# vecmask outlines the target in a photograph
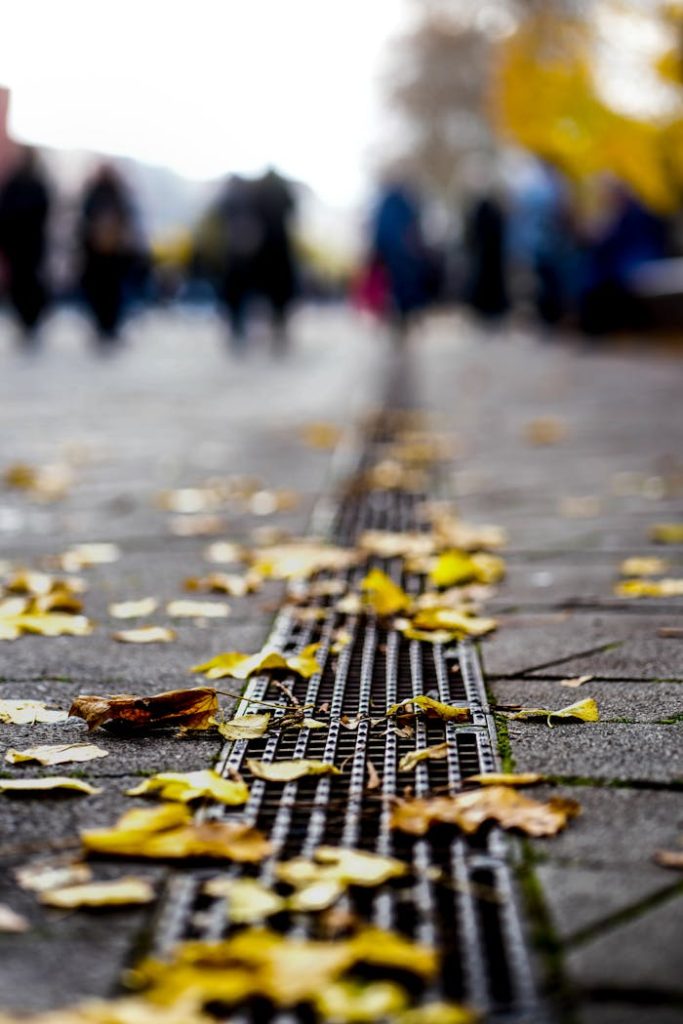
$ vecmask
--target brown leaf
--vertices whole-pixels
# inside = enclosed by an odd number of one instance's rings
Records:
[[[179,726],[185,729],[207,729],[218,711],[218,701],[215,689],[207,687],[185,689],[169,691],[150,696],[137,696],[124,694],[107,696],[79,695],[72,705],[69,714],[84,719],[91,730],[104,725],[111,731],[124,731],[171,726]]]
[[[119,631],[112,634],[113,639],[125,643],[144,644],[164,642],[171,642],[176,639],[176,635],[174,631],[166,627],[150,625]]]
[[[661,866],[673,869],[683,870],[683,850],[673,851],[663,850],[655,851],[654,858],[655,862]]]
[[[425,835],[433,824],[441,823],[455,825],[468,834],[475,834],[486,821],[493,820],[506,829],[518,829],[532,836],[554,835],[564,827],[569,819],[579,813],[579,804],[575,801],[562,798],[555,798],[543,803],[524,796],[508,786],[492,786],[451,796],[412,799],[398,804],[392,814],[392,827],[409,834]]]
[[[27,931],[30,925],[27,919],[14,911],[6,904],[0,902],[0,933],[21,933]]]

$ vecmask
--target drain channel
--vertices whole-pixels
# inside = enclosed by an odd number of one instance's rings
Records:
[[[247,820],[268,835],[278,860],[312,853],[319,844],[353,847],[396,857],[411,865],[415,881],[408,887],[385,886],[345,897],[345,908],[357,917],[440,950],[442,970],[427,997],[464,1002],[479,1009],[487,1022],[527,1024],[541,1019],[518,912],[510,863],[514,847],[497,828],[468,837],[444,830],[419,839],[389,829],[390,800],[410,782],[416,795],[457,792],[466,776],[497,769],[495,735],[476,647],[466,641],[446,648],[413,640],[363,615],[345,615],[334,608],[335,598],[316,598],[310,603],[319,610],[314,621],[301,621],[292,608],[285,608],[276,620],[269,642],[288,654],[316,641],[322,644],[316,656],[323,670],[309,680],[286,681],[301,704],[329,705],[329,729],[274,729],[261,739],[226,743],[216,768],[223,773],[243,770],[244,755],[260,759],[317,758],[344,768],[341,775],[304,778],[281,786],[253,779],[249,803],[240,814],[218,805],[205,812],[210,819]],[[203,881],[220,873],[214,867],[172,875],[157,923],[155,953],[165,955],[176,943],[190,939],[217,940],[231,933],[223,899],[213,899],[202,892]],[[363,530],[424,530],[420,512],[427,492],[395,487],[389,490],[351,488],[339,503],[329,531],[333,542],[353,547]],[[372,715],[381,716],[390,704],[424,693],[469,710],[468,722],[455,724],[433,719],[418,720],[413,737],[371,729]],[[238,715],[260,710],[251,699],[281,701],[282,693],[266,677],[252,679],[237,709]],[[400,756],[448,740],[448,758],[419,762],[413,777],[397,773]],[[369,563],[383,569],[413,595],[424,589],[424,577],[402,572],[402,560],[372,557]],[[273,881],[271,860],[261,865],[220,868],[224,875]],[[320,938],[311,915],[291,914],[284,925],[287,934]],[[386,430],[365,448],[359,474],[378,460],[392,433]],[[342,627],[351,638],[337,655],[331,653],[334,635]],[[350,585],[368,570],[366,566],[338,575]],[[304,1021],[304,1016],[273,1014],[273,1021]],[[230,1020],[252,1021],[247,1011]],[[378,786],[367,788],[371,769]],[[328,572],[317,579],[336,578]]]

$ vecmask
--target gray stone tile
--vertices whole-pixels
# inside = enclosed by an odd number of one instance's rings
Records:
[[[534,676],[520,680],[498,680],[489,684],[498,704],[558,709],[589,697],[594,698],[599,706],[600,719],[606,723],[612,720],[625,719],[641,723],[654,723],[679,716],[683,725],[683,685],[679,683],[634,683],[594,679],[577,688],[570,688],[559,685],[559,680],[547,681]]]

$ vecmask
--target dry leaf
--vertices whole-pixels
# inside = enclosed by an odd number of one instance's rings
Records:
[[[670,569],[670,563],[660,557],[654,556],[636,556],[627,558],[621,562],[620,571],[621,575],[633,577],[654,576],[660,575],[666,572]]]
[[[577,688],[594,679],[595,677],[589,674],[571,678],[567,678],[560,681],[559,685],[570,688]]]
[[[113,828],[81,832],[81,840],[86,850],[102,854],[160,859],[181,859],[205,857],[257,864],[270,854],[270,844],[262,833],[247,824],[235,822],[193,822],[191,814],[185,805],[172,803],[146,810],[134,810],[123,815]]]
[[[7,904],[0,903],[0,934],[5,933],[22,933],[26,931],[30,928],[30,923],[26,918],[12,910]],[[0,1024],[3,1018],[0,1015]]]
[[[230,564],[243,561],[246,555],[245,548],[241,545],[234,542],[224,541],[216,541],[207,546],[204,552],[204,556],[207,561],[219,564]]]
[[[212,514],[186,515],[181,514],[172,516],[168,523],[169,531],[173,536],[184,537],[207,536],[215,535],[224,531],[226,527],[226,522],[223,516]]]
[[[0,722],[19,725],[42,723],[53,723],[66,721],[70,715],[65,711],[49,709],[44,702],[35,700],[8,700],[0,699]]]
[[[157,599],[153,597],[146,597],[144,598],[109,604],[109,613],[112,617],[123,619],[145,617],[153,613],[157,608],[159,603]]]
[[[450,514],[437,509],[429,514],[432,527],[432,534],[435,539],[437,547],[443,549],[458,549],[468,551],[475,551],[497,549],[504,546],[508,540],[505,530],[499,526],[491,524],[474,524],[465,522]]]
[[[502,579],[505,573],[505,564],[502,558],[484,552],[480,552],[471,554],[466,551],[450,550],[442,553],[430,565],[428,570],[430,583],[436,587],[445,588],[474,581],[485,584],[495,583]]]
[[[267,490],[259,490],[250,496],[247,503],[249,512],[257,516],[267,516],[279,511],[285,511],[296,507],[299,501],[298,495],[290,490],[271,491]]]
[[[184,585],[186,589],[193,591],[202,591],[225,594],[236,597],[241,597],[260,589],[262,582],[261,575],[251,570],[243,575],[231,573],[217,572],[210,573],[203,577],[193,577],[186,579]]]
[[[375,567],[362,580],[360,586],[363,591],[365,604],[373,610],[378,616],[388,616],[409,609],[411,605],[411,598],[385,573]]]
[[[73,482],[73,472],[69,466],[62,463],[48,464],[41,466],[32,466],[20,463],[8,466],[3,475],[4,482],[8,487],[25,491],[36,500],[49,502],[63,499],[66,495]]]
[[[543,416],[531,420],[524,426],[524,434],[527,440],[532,444],[539,446],[552,445],[557,444],[565,440],[568,434],[568,428],[564,421],[554,416]]]
[[[32,795],[30,794],[61,789],[92,795],[101,793],[102,789],[94,787],[88,783],[81,780],[65,777],[54,776],[34,779],[0,779],[0,792]]]
[[[482,1019],[479,1013],[459,1004],[440,1002],[432,1002],[403,1012],[395,1016],[393,1024],[480,1024]]]
[[[246,766],[256,778],[272,782],[288,782],[311,775],[341,774],[340,770],[332,764],[314,759],[297,758],[271,762],[267,762],[254,759],[247,759]]]
[[[543,803],[521,795],[511,786],[493,786],[444,797],[420,798],[399,803],[392,813],[392,828],[414,835],[425,835],[433,824],[454,824],[467,834],[474,834],[486,821],[493,820],[506,829],[514,828],[533,836],[554,835],[564,827],[569,819],[579,813],[579,806],[574,800],[556,799]]]
[[[318,572],[325,571],[344,571],[358,562],[358,555],[355,551],[327,544],[323,542],[303,539],[259,548],[252,555],[254,569],[264,577],[290,581],[304,580]]]
[[[119,631],[112,634],[112,638],[120,642],[138,644],[147,644],[165,642],[171,642],[176,639],[176,635],[175,631],[166,627],[150,625]]]
[[[19,1016],[0,1014],[0,1024],[215,1024],[215,1018],[207,1016],[194,1007],[188,1000],[177,1006],[155,1006],[145,999],[127,997],[118,999],[89,1001],[75,1006],[27,1016],[23,1014]]]
[[[184,729],[204,729],[209,727],[218,711],[218,700],[214,688],[198,687],[188,689],[169,691],[150,696],[118,695],[105,696],[89,695],[78,695],[68,714],[84,719],[91,730],[105,725],[111,731],[122,731],[178,725]]]
[[[408,992],[395,982],[389,981],[374,981],[343,980],[323,986],[316,1001],[316,1006],[323,1020],[337,1024],[374,1024],[379,1020],[396,1020],[396,1014],[405,1008],[409,1000]]]
[[[270,890],[262,883],[255,879],[247,878],[223,878],[212,879],[206,882],[203,888],[204,893],[215,898],[227,898],[227,911],[229,919],[233,924],[252,924],[264,921],[269,917],[281,912],[287,908],[287,899]]]
[[[446,758],[448,754],[448,742],[444,742],[421,750],[412,751],[405,754],[401,759],[398,767],[400,771],[411,771],[415,769],[418,764],[426,760],[442,760]]]
[[[436,630],[430,631],[417,629],[410,625],[409,620],[396,620],[396,626],[406,639],[422,642],[442,645],[446,645],[451,643],[458,638],[458,634],[450,630]]]
[[[98,565],[112,563],[118,560],[120,556],[120,550],[116,544],[104,542],[102,543],[88,543],[75,546],[69,549],[64,553],[56,557],[55,561],[64,571],[75,572]]]
[[[83,907],[92,907],[99,908],[143,904],[151,902],[155,895],[153,885],[146,879],[133,876],[127,876],[111,881],[104,881],[60,887],[44,890],[40,894],[39,899],[42,904],[63,909],[75,909]]]
[[[481,618],[468,614],[465,608],[458,610],[447,607],[435,607],[418,610],[412,617],[411,624],[413,629],[426,631],[439,630],[449,631],[459,637],[473,636],[478,637],[483,636],[497,628],[497,621],[492,618]]]
[[[351,633],[346,629],[341,627],[334,631],[332,643],[330,647],[330,651],[333,655],[340,654],[343,649],[351,642],[353,638]]]
[[[512,719],[519,719],[546,718],[548,726],[552,726],[552,720],[556,718],[563,719],[575,719],[587,722],[599,722],[599,713],[596,701],[591,698],[586,698],[562,709],[554,710],[534,708],[523,709],[508,716]]]
[[[92,632],[92,624],[85,616],[60,612],[32,610],[32,605],[27,605],[25,598],[13,598],[0,602],[0,640],[13,640],[23,634],[34,634],[50,637],[65,635],[84,636]]]
[[[653,525],[650,530],[650,539],[658,543],[671,544],[683,544],[683,522],[679,523],[662,523]]]
[[[156,504],[164,510],[185,515],[191,515],[197,513],[211,512],[221,505],[221,496],[214,487],[197,488],[189,487],[163,491],[157,495]]]
[[[228,721],[217,723],[219,733],[226,739],[232,741],[253,739],[264,735],[268,728],[271,717],[271,713],[240,715]]]
[[[218,655],[207,662],[193,667],[191,671],[204,673],[208,679],[213,680],[229,677],[246,680],[255,675],[274,670],[286,670],[307,679],[321,671],[321,667],[315,659],[314,655],[320,647],[319,642],[306,646],[299,654],[285,656],[277,651],[266,648],[252,656],[236,652],[228,652]]]
[[[632,579],[619,582],[614,587],[614,593],[618,596],[626,598],[659,598],[678,597],[683,596],[683,578],[663,578],[658,580]]]
[[[92,874],[90,867],[82,861],[65,860],[54,860],[37,862],[17,868],[14,873],[16,880],[22,889],[40,893],[47,890],[80,884],[90,881]]]
[[[468,776],[464,781],[469,782],[475,782],[481,785],[499,785],[522,786],[533,785],[543,781],[544,776],[537,773],[517,773],[495,772],[488,772]]]
[[[215,602],[206,602],[190,600],[175,600],[168,603],[166,607],[166,614],[172,617],[209,618],[226,618],[230,613],[230,609],[228,605]]]
[[[333,881],[343,886],[354,885],[365,887],[373,887],[381,885],[392,878],[405,876],[408,870],[406,865],[397,859],[363,851],[329,846],[318,846],[311,859],[301,857],[278,863],[275,868],[278,879],[298,889],[317,883]]]
[[[6,590],[12,593],[26,594],[35,597],[44,597],[55,591],[64,591],[72,595],[82,594],[86,588],[86,584],[82,579],[74,578],[58,578],[44,572],[28,569],[19,569],[10,576],[5,584]]]
[[[429,718],[438,718],[445,721],[468,720],[470,715],[469,708],[457,707],[439,701],[425,695],[417,695],[392,706],[386,711],[387,716],[395,715],[399,717],[414,717],[417,709]]]
[[[156,774],[126,792],[126,796],[137,796],[151,793],[158,794],[162,799],[187,803],[200,798],[208,797],[222,804],[234,806],[245,804],[249,796],[249,790],[244,782],[227,779],[210,769],[205,769],[192,772],[182,773],[165,772]]]
[[[657,630],[657,636],[664,638],[671,638],[678,639],[683,638],[683,627],[659,627]]]
[[[427,556],[433,554],[435,547],[434,539],[427,533],[415,532],[396,532],[380,530],[369,530],[362,533],[358,541],[358,547],[362,552],[385,558],[401,557],[416,558]]]
[[[49,766],[57,764],[75,762],[83,762],[108,756],[108,752],[93,744],[79,743],[44,745],[26,749],[21,751],[10,749],[5,753],[5,760],[10,763],[19,763],[35,761],[43,765]]]
[[[652,858],[661,866],[668,868],[679,870],[683,870],[683,850],[674,851],[662,850],[657,850]]]

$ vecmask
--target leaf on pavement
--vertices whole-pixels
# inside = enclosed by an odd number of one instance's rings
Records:
[[[467,834],[474,834],[486,821],[494,821],[506,829],[516,829],[533,836],[554,835],[564,827],[569,819],[579,813],[579,805],[573,800],[554,798],[545,803],[537,801],[518,793],[513,787],[495,785],[450,796],[421,798],[400,802],[392,812],[391,827],[413,835],[424,836],[433,824],[450,824],[458,827]]]
[[[475,524],[462,521],[452,514],[445,513],[437,509],[431,516],[432,533],[439,548],[446,548],[473,551],[496,549],[504,547],[507,541],[507,535],[504,529],[494,524]]]
[[[207,561],[219,564],[231,564],[240,562],[244,560],[246,556],[246,549],[240,544],[231,541],[219,540],[208,545],[204,552],[204,557]]]
[[[153,613],[157,608],[159,603],[157,598],[152,597],[147,597],[138,599],[120,602],[111,603],[108,610],[110,615],[115,618],[126,619],[132,618],[145,617]]]
[[[481,785],[499,785],[522,786],[533,785],[543,781],[544,776],[537,773],[518,773],[496,772],[487,772],[466,777],[465,782],[475,782]]]
[[[125,792],[129,796],[138,796],[153,793],[159,795],[162,799],[187,803],[200,798],[209,797],[220,803],[228,805],[240,805],[245,803],[249,796],[249,790],[244,782],[227,779],[210,768],[193,772],[181,773],[165,772],[156,774]]]
[[[222,593],[230,596],[241,597],[260,589],[262,582],[262,577],[257,573],[251,570],[243,574],[219,572],[213,572],[201,577],[191,577],[186,579],[184,585],[187,590],[194,591],[202,591],[212,593]]]
[[[252,924],[261,922],[273,915],[281,912],[287,908],[287,899],[274,892],[257,879],[245,878],[215,878],[206,882],[203,888],[204,893],[215,898],[226,898],[228,902],[227,908],[229,920],[236,924]]]
[[[652,856],[656,863],[664,867],[679,870],[683,870],[683,850],[672,851],[666,850],[659,850]]]
[[[26,931],[30,928],[30,924],[27,919],[13,910],[6,904],[0,902],[0,933],[22,933]],[[3,1018],[0,1015],[0,1024]]]
[[[428,569],[429,581],[434,587],[445,588],[472,582],[487,584],[498,582],[505,575],[505,563],[500,557],[483,552],[471,553],[460,550],[450,550],[442,553],[430,564]]]
[[[393,1024],[481,1024],[482,1019],[479,1013],[460,1004],[441,1002],[432,1002],[403,1012],[395,1016]]]
[[[400,557],[411,558],[424,557],[433,554],[435,547],[434,539],[428,533],[420,532],[398,532],[379,530],[369,530],[362,533],[358,542],[359,549],[366,554],[371,554],[386,558]]]
[[[35,761],[46,766],[64,763],[77,762],[83,762],[108,756],[108,752],[93,744],[81,743],[72,743],[70,744],[44,745],[20,750],[8,749],[5,755],[5,761],[12,763],[19,763]]]
[[[160,859],[184,859],[202,857],[257,864],[270,854],[271,846],[265,836],[252,826],[238,822],[194,822],[190,811],[185,805],[172,803],[146,810],[136,810],[125,813],[111,829],[88,830],[81,833],[81,839],[85,850],[102,854]]]
[[[380,569],[374,568],[363,578],[360,585],[363,592],[365,604],[371,608],[379,616],[393,615],[399,612],[409,610],[413,600],[389,576]]]
[[[183,729],[207,729],[218,712],[218,701],[215,689],[206,686],[187,689],[169,691],[149,696],[119,695],[102,696],[94,695],[79,695],[72,704],[69,714],[84,719],[91,730],[104,725],[112,731],[120,731],[180,725]]]
[[[650,530],[650,539],[658,543],[669,544],[683,544],[683,522],[677,522],[675,523],[662,523],[653,525]]]
[[[221,496],[217,488],[209,486],[210,487],[187,487],[163,491],[158,494],[156,498],[157,506],[167,511],[180,514],[189,515],[213,511],[221,505]]]
[[[74,480],[74,476],[71,467],[64,463],[58,463],[35,466],[23,463],[16,463],[9,466],[3,474],[3,479],[6,486],[12,488],[25,491],[33,498],[38,501],[51,502],[63,499],[67,494]]]
[[[44,702],[36,700],[10,700],[0,699],[0,722],[19,725],[42,723],[48,724],[66,721],[69,716],[68,712],[48,708]]]
[[[311,775],[341,774],[340,770],[332,764],[315,759],[296,758],[273,762],[269,762],[253,759],[247,759],[246,766],[256,778],[272,782],[288,782]]]
[[[31,603],[27,603],[25,598],[16,597],[0,601],[0,640],[13,640],[24,634],[34,634],[50,637],[55,637],[63,635],[84,636],[92,632],[92,624],[85,616],[63,612],[34,610],[36,601],[45,600],[37,597]],[[71,604],[74,599],[69,598]]]
[[[118,999],[90,1001],[70,1007],[27,1015],[14,1015],[0,1014],[0,1024],[215,1024],[215,1017],[210,1017],[198,1010],[188,1001],[178,1006],[156,1006],[145,999],[134,997],[126,997]]]
[[[88,543],[75,546],[55,558],[55,562],[66,572],[76,572],[99,565],[112,563],[120,559],[120,549],[113,543],[101,542],[103,543]]]
[[[588,674],[582,676],[567,678],[560,681],[559,685],[569,688],[577,688],[594,679],[593,675]]]
[[[75,578],[59,578],[45,572],[28,569],[18,569],[6,581],[5,588],[8,592],[28,595],[35,597],[44,597],[55,591],[65,591],[73,595],[81,595],[86,588],[85,582],[81,579]]]
[[[618,596],[626,598],[643,598],[678,597],[683,596],[683,578],[663,578],[658,580],[632,579],[621,581],[614,586],[614,593]]]
[[[469,636],[478,637],[483,636],[496,629],[497,623],[496,619],[479,617],[467,613],[465,608],[459,610],[447,607],[435,607],[418,610],[411,620],[411,628],[420,631],[450,631],[457,637],[465,637]]]
[[[414,717],[416,713],[416,708],[428,718],[437,718],[445,721],[468,720],[470,715],[469,708],[457,707],[441,702],[425,695],[419,695],[414,697],[408,698],[398,704],[392,705],[386,712],[387,716],[407,717]]]
[[[654,556],[634,556],[625,559],[621,563],[619,570],[622,576],[633,577],[654,576],[661,575],[670,569],[670,563],[660,557]]]
[[[415,769],[418,764],[426,760],[442,760],[446,758],[448,754],[448,742],[444,742],[421,750],[411,751],[403,755],[399,763],[399,771],[411,771]]]
[[[180,514],[169,517],[168,525],[169,531],[173,536],[183,537],[210,536],[220,534],[226,530],[226,522],[223,516],[207,513],[205,514],[191,515]]]
[[[166,627],[152,625],[148,625],[126,630],[118,631],[112,634],[113,639],[123,643],[144,644],[171,642],[176,639],[176,635],[175,631]]]
[[[251,554],[253,567],[261,576],[284,580],[304,580],[320,571],[344,571],[358,562],[358,555],[356,551],[316,541],[301,539],[286,543],[260,547]]]
[[[38,892],[80,884],[90,881],[92,874],[90,867],[82,861],[58,859],[57,860],[41,861],[30,863],[17,868],[14,872],[15,879],[21,888],[34,892]]]
[[[230,613],[230,608],[227,604],[214,602],[187,600],[183,599],[169,602],[166,607],[166,614],[172,617],[203,618],[226,618]]]
[[[237,652],[227,652],[219,655],[202,664],[192,667],[191,672],[203,672],[209,680],[214,680],[229,677],[246,680],[255,675],[274,670],[286,670],[297,674],[306,679],[321,671],[321,667],[314,656],[320,646],[319,642],[307,646],[297,655],[283,655],[277,651],[266,648],[252,656]]]
[[[344,888],[350,885],[365,887],[375,887],[383,884],[391,879],[406,876],[408,869],[404,863],[394,858],[358,850],[325,846],[316,847],[312,859],[301,857],[278,863],[275,870],[279,880],[288,884],[299,891],[314,884],[333,882]]]
[[[537,718],[546,718],[548,726],[552,725],[552,720],[557,718],[562,719],[575,719],[586,722],[599,722],[599,711],[596,701],[590,697],[558,710],[534,708],[524,708],[508,716],[512,719],[519,719],[523,720]]]
[[[32,779],[0,779],[0,792],[15,794],[30,794],[56,790],[67,790],[90,795],[102,793],[102,789],[94,787],[88,783],[79,779],[57,776]]]
[[[218,731],[225,739],[234,741],[254,739],[264,735],[268,728],[271,717],[271,713],[240,715],[228,721],[217,723]]]
[[[63,909],[75,909],[83,907],[99,908],[143,904],[151,902],[155,896],[154,888],[150,881],[141,877],[128,876],[110,881],[104,881],[58,887],[41,891],[39,899],[42,904]]]

